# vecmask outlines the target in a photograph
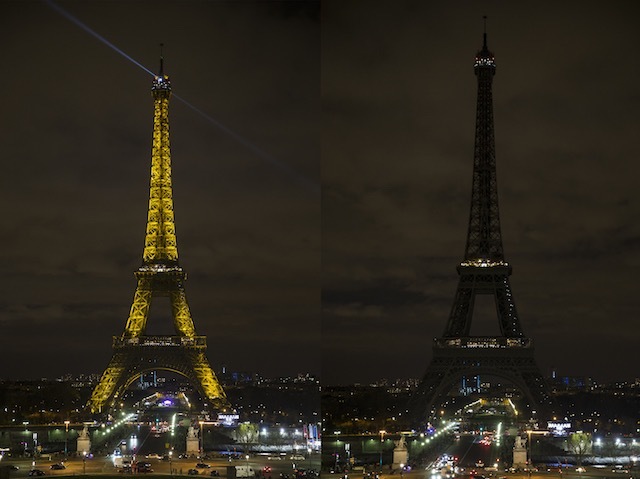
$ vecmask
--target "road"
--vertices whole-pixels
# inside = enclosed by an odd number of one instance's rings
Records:
[[[640,476],[640,470],[636,470],[631,472],[624,472],[614,471],[610,465],[606,467],[587,467],[585,473],[578,473],[573,469],[566,469],[561,472],[557,467],[547,471],[532,472],[530,475],[526,472],[513,473],[502,471],[487,471],[480,468],[474,468],[477,475],[470,475],[471,468],[466,468],[463,473],[455,475],[452,479],[471,479],[483,477],[487,479],[638,479]],[[439,474],[432,474],[431,470],[421,469],[416,469],[410,472],[386,474],[379,475],[380,479],[443,479]],[[356,473],[353,473],[348,475],[350,479],[359,479],[360,475]]]
[[[210,475],[210,471],[217,471],[222,476],[226,476],[226,467],[230,465],[247,465],[255,470],[262,470],[266,466],[270,466],[272,471],[263,475],[266,479],[270,477],[274,479],[279,478],[281,473],[290,475],[295,467],[319,469],[319,454],[312,454],[311,460],[299,461],[291,461],[287,455],[286,459],[276,460],[268,459],[269,456],[250,456],[248,460],[210,459],[203,461],[212,467],[208,469],[199,469],[200,475]],[[51,461],[44,459],[36,460],[35,468],[42,470],[48,476],[64,476],[85,474],[112,474],[117,471],[110,457],[95,457],[84,460],[77,458],[72,458],[63,462],[67,469],[61,470],[51,470],[50,465],[55,464],[56,460]],[[174,475],[186,474],[189,469],[195,468],[196,459],[175,459],[170,462],[156,459],[148,459],[139,456],[138,460],[150,463],[155,474],[170,474],[170,464],[174,471]],[[13,464],[19,467],[19,471],[11,471],[11,478],[27,477],[29,471],[32,467],[32,461],[25,459],[7,459],[2,464]]]
[[[460,435],[446,452],[451,456],[457,457],[457,465],[463,468],[467,469],[476,467],[476,463],[481,462],[487,466],[494,465],[498,456],[498,449],[493,444],[489,445],[481,443],[482,436],[474,435]]]
[[[532,473],[530,477],[527,473],[484,472],[477,471],[485,477],[495,479],[501,478],[512,479],[626,479],[637,478],[639,474],[619,473],[612,472],[611,466],[603,469],[591,468],[587,468],[586,473],[577,473],[574,471],[565,471],[560,474],[556,468],[554,472],[546,472]],[[433,476],[430,471],[420,469],[409,472],[389,474],[384,474],[380,475],[380,479],[411,479],[424,479],[439,478],[439,475]],[[459,479],[469,479],[472,477],[468,473],[455,476]],[[359,479],[360,475],[356,473],[349,474],[349,479]]]
[[[494,443],[488,444],[481,442],[484,436],[465,434],[460,434],[459,439],[441,452],[457,458],[457,465],[462,469],[459,473],[448,479],[586,479],[640,479],[640,469],[629,472],[614,471],[613,466],[601,467],[586,467],[586,471],[582,473],[575,472],[575,468],[552,468],[530,473],[525,472],[513,473],[491,469],[498,457],[499,448]],[[444,479],[439,472],[433,474],[431,468],[417,468],[408,472],[402,472],[396,471],[379,475],[379,479]],[[352,471],[349,475],[349,479],[360,479],[362,472]],[[475,465],[481,461],[487,467],[479,467]],[[388,472],[386,463],[383,472]]]

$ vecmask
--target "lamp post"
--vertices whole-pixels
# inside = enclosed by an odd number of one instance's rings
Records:
[[[65,447],[64,451],[65,459],[67,458],[68,452],[68,433],[70,421],[69,420],[65,420],[64,422],[65,426]]]
[[[380,458],[379,460],[380,472],[382,472],[383,458],[383,440],[385,433],[386,435],[386,430],[381,430],[379,431],[381,439],[380,442]]]
[[[169,455],[170,471],[171,476],[173,476],[172,461],[172,455],[173,451],[171,449],[168,454]]]
[[[83,475],[86,475],[86,451],[83,451]]]
[[[23,421],[23,424],[25,428],[25,432],[24,432],[26,437],[24,443],[24,455],[27,456],[28,444],[28,433],[29,435],[28,426],[29,422],[27,421]]]
[[[530,479],[531,477],[531,467],[532,463],[531,450],[531,438],[532,430],[527,430],[528,436],[528,445],[527,443],[528,449],[528,475]]]

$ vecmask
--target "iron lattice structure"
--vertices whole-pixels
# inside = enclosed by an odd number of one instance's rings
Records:
[[[169,77],[164,75],[161,60],[160,73],[153,80],[152,90],[154,101],[153,139],[149,205],[142,265],[135,273],[137,285],[129,316],[123,334],[113,338],[113,356],[92,393],[87,405],[92,413],[99,413],[111,406],[133,381],[146,371],[162,369],[175,372],[188,378],[198,389],[201,395],[212,409],[224,410],[230,407],[224,391],[206,357],[206,337],[197,335],[186,298],[184,283],[187,275],[179,265],[173,207],[168,113],[171,88]],[[145,334],[149,312],[153,297],[169,296],[176,335],[168,336],[149,336]]]
[[[493,114],[492,83],[496,68],[494,55],[489,51],[485,32],[483,48],[476,55],[474,68],[478,86],[474,156],[471,203],[468,231],[464,259],[457,267],[459,281],[452,308],[443,336],[434,340],[432,360],[412,401],[413,413],[418,421],[432,418],[438,405],[444,402],[445,396],[463,376],[488,375],[500,377],[512,383],[523,392],[532,408],[544,415],[554,405],[548,387],[535,362],[533,341],[525,337],[520,324],[509,281],[512,269],[504,257],[499,215]],[[501,336],[472,337],[470,333],[475,300],[481,294],[494,296]]]

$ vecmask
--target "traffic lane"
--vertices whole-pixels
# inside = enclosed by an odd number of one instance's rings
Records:
[[[202,469],[205,471],[216,470],[221,474],[226,474],[226,466],[249,466],[255,471],[264,471],[266,466],[271,469],[263,473],[265,478],[272,477],[272,478],[279,477],[281,473],[285,474],[289,474],[296,468],[300,468],[304,469],[313,468],[318,469],[319,465],[319,454],[317,458],[312,457],[310,462],[308,458],[303,461],[293,461],[289,459],[274,460],[262,455],[254,456],[250,455],[249,459],[238,459],[214,458],[201,461],[210,465],[212,469]],[[195,468],[196,461],[192,459],[179,459],[177,462],[178,468],[182,468],[184,474],[190,468]]]
[[[5,464],[14,464],[20,468],[16,471],[10,471],[10,477],[27,477],[30,470],[36,469],[42,470],[47,475],[64,475],[81,474],[86,469],[87,474],[92,473],[98,473],[111,472],[110,465],[106,458],[88,458],[84,464],[81,458],[69,458],[65,460],[61,457],[50,460],[41,458],[33,460],[32,458],[7,461]],[[63,464],[66,469],[58,470],[52,470],[50,466],[54,464]]]
[[[530,475],[527,473],[511,473],[502,471],[494,472],[485,472],[479,469],[478,474],[487,478],[498,479],[603,479],[635,479],[639,475],[634,475],[633,472],[625,473],[613,472],[612,467],[587,469],[586,473],[579,473],[569,470],[564,470],[561,474],[556,467],[552,472],[534,472]],[[432,477],[429,471],[419,468],[417,468],[409,472],[395,472],[392,474],[380,474],[379,479],[424,479]],[[470,479],[472,476],[468,474],[459,474],[454,477],[460,479]],[[350,478],[358,479],[359,473],[351,473]],[[434,478],[440,477],[437,473]]]
[[[198,469],[201,475],[209,475],[212,470],[218,471],[221,475],[226,474],[226,467],[232,465],[243,466],[247,465],[257,471],[262,471],[268,465],[272,470],[263,475],[268,479],[270,474],[273,478],[279,477],[280,473],[289,474],[296,468],[306,469],[310,468],[319,470],[320,454],[315,454],[310,458],[300,461],[293,461],[288,458],[280,460],[268,459],[268,456],[257,455],[249,457],[249,460],[241,459],[214,458],[205,460],[172,458],[171,460],[148,459],[140,455],[136,456],[136,461],[150,463],[154,473],[165,474],[170,474],[170,467],[174,469],[174,473],[180,474],[180,470],[185,475],[189,469],[195,469],[196,462],[204,462],[212,467],[204,469]],[[107,456],[88,457],[84,462],[82,458],[69,458],[65,460],[61,457],[50,460],[38,458],[35,462],[35,468],[44,471],[46,475],[78,475],[86,471],[87,474],[107,473],[117,473],[119,469],[114,466],[111,457]],[[5,461],[3,465],[14,464],[20,468],[16,471],[11,471],[11,477],[27,477],[29,471],[33,468],[31,459],[13,459]],[[50,465],[60,463],[65,465],[65,470],[51,470]]]
[[[467,469],[471,469],[475,468],[477,463],[483,463],[485,466],[492,465],[495,459],[497,452],[496,448],[494,444],[486,445],[479,442],[482,436],[475,436],[463,435],[458,438],[454,442],[446,451],[449,455],[457,458],[456,465]]]

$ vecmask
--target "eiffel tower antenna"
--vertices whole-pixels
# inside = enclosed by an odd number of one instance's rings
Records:
[[[464,259],[457,267],[459,281],[453,305],[442,337],[434,340],[433,358],[413,399],[411,407],[415,418],[420,421],[431,418],[448,393],[461,379],[483,374],[500,377],[513,383],[526,397],[532,409],[542,413],[549,410],[553,404],[548,388],[535,362],[533,341],[524,335],[513,298],[509,278],[512,272],[511,265],[505,261],[500,225],[496,170],[492,91],[492,83],[496,70],[495,59],[487,44],[486,21],[484,16],[485,26],[482,49],[476,54],[474,68],[478,87],[471,203]],[[500,329],[499,336],[470,336],[475,299],[480,294],[493,296]]]
[[[92,413],[102,413],[118,399],[130,384],[146,372],[165,369],[183,375],[195,385],[208,407],[217,410],[224,410],[230,407],[224,391],[210,366],[206,356],[206,337],[197,335],[186,298],[185,288],[186,274],[179,265],[173,203],[168,111],[171,94],[171,84],[168,76],[164,75],[162,49],[161,45],[159,74],[153,79],[152,90],[154,105],[152,154],[148,212],[142,260],[142,264],[135,273],[137,284],[131,308],[124,331],[121,336],[113,338],[113,357],[92,393],[87,405]],[[147,321],[152,300],[159,296],[169,296],[176,335],[160,336],[146,336]]]
[[[483,16],[484,29],[483,38],[483,49],[486,48],[487,48],[487,15]]]

